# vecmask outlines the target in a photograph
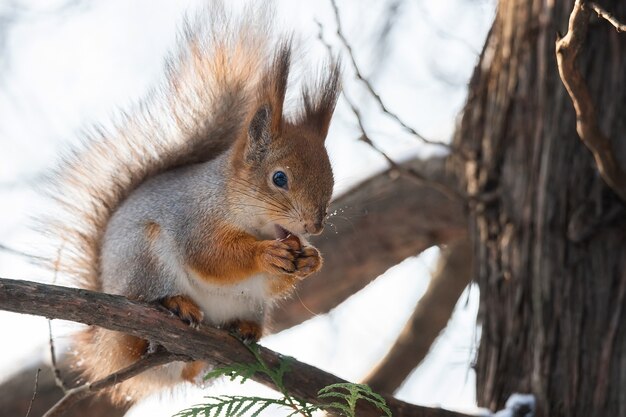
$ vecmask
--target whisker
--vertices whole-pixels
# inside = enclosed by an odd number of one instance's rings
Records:
[[[252,183],[243,182],[239,185],[245,185],[252,189],[252,190],[257,192],[262,198],[255,196],[250,194],[250,192],[246,193],[241,190],[237,190],[235,191],[253,198],[255,198],[268,204],[268,205],[272,205],[277,208],[280,208],[286,211],[290,209],[282,202],[278,200],[273,196],[270,195],[262,190],[257,186]]]
[[[292,202],[282,194],[273,195],[268,193],[260,188],[259,186],[244,178],[237,178],[236,180],[244,184],[252,187],[258,192],[269,199],[281,205],[286,203],[290,206],[292,206],[288,208],[293,208]]]
[[[242,195],[254,200],[265,203],[270,206],[275,207],[273,208],[280,209],[285,211],[288,209],[287,208],[283,206],[255,195],[250,192],[247,192],[242,190],[234,189],[234,192]]]

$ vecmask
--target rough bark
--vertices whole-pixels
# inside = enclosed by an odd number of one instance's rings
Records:
[[[470,229],[475,245],[475,277],[480,286],[482,334],[476,368],[478,404],[494,408],[502,405],[512,392],[532,392],[538,400],[538,416],[626,416],[626,311],[623,307],[626,282],[626,217],[623,205],[599,176],[593,158],[577,136],[574,110],[556,69],[555,48],[556,31],[565,32],[574,1],[500,0],[495,21],[470,86],[469,98],[454,143],[475,155],[475,160],[458,161],[458,172],[468,192],[479,196],[470,213]],[[622,168],[626,159],[626,39],[603,21],[595,20],[590,26],[578,64],[591,92],[601,129],[611,140]],[[605,1],[605,8],[623,19],[626,14],[626,2]]]
[[[439,260],[437,270],[433,275],[427,291],[420,299],[417,304],[414,312],[389,352],[368,376],[364,382],[378,392],[394,393],[410,374],[426,356],[430,349],[433,341],[446,326],[452,311],[465,287],[469,284],[472,270],[472,251],[470,242],[466,237],[448,245],[443,251]]]
[[[90,291],[17,280],[0,279],[0,308],[9,311],[32,314],[95,325],[147,339],[175,355],[189,358],[189,360],[205,360],[218,366],[225,366],[230,364],[255,362],[255,358],[245,346],[225,331],[206,326],[195,329],[163,309],[144,303],[132,301],[122,297]],[[331,374],[292,359],[289,365],[289,371],[284,374],[283,383],[288,392],[314,404],[325,404],[325,400],[318,398],[317,394],[320,389],[331,384],[348,382]],[[470,417],[461,413],[412,405],[386,395],[387,405],[395,417]],[[259,345],[259,355],[269,367],[278,367],[282,356]],[[357,413],[360,417],[378,417],[382,413],[368,402],[358,402]],[[265,374],[255,374],[250,378],[276,389],[273,381]]]

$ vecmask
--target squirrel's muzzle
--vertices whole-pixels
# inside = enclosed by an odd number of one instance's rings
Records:
[[[324,211],[317,214],[316,219],[307,220],[304,226],[306,232],[312,235],[317,235],[321,233],[324,227],[324,223],[326,215],[325,211]]]
[[[315,235],[319,235],[324,229],[324,222],[326,219],[326,210],[321,209],[313,216],[314,218],[307,220],[304,224],[304,229],[308,234]]]
[[[308,222],[305,224],[305,228],[306,232],[312,235],[317,235],[321,233],[323,229],[324,225],[323,222]]]

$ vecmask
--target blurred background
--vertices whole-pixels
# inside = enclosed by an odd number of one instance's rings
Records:
[[[204,1],[122,0],[23,1],[0,0],[0,202],[0,277],[52,282],[51,274],[32,265],[27,256],[46,251],[46,243],[30,220],[50,208],[36,188],[43,174],[55,164],[61,154],[81,137],[81,131],[96,123],[106,126],[115,114],[138,100],[162,78],[164,56],[175,47],[177,30],[186,14],[195,14]],[[466,87],[495,14],[495,0],[451,0],[432,2],[421,0],[336,0],[336,10],[329,0],[314,2],[286,0],[276,2],[276,27],[296,31],[300,39],[299,55],[307,63],[321,60],[329,48],[344,56],[344,96],[340,99],[327,144],[335,173],[337,198],[347,194],[369,178],[383,173],[390,166],[380,151],[396,162],[445,155],[447,147],[424,143],[417,135],[434,142],[449,143],[467,92]],[[263,339],[261,344],[354,382],[366,377],[391,348],[428,286],[441,252],[435,245],[395,265],[331,311]],[[475,410],[475,378],[472,368],[479,330],[476,325],[478,288],[468,287],[459,298],[449,323],[430,348],[430,352],[396,392],[397,397],[412,403],[469,411]],[[47,320],[0,311],[0,384],[10,381],[21,371],[40,362],[50,362]],[[267,392],[252,382],[242,386],[219,381],[207,390],[195,389],[152,397],[129,410],[128,416],[169,416],[191,404],[199,403],[206,394]],[[329,236],[367,214],[356,203],[339,206],[323,236]],[[54,320],[52,330],[58,356],[68,349],[68,336],[78,326]],[[357,73],[364,77],[384,102],[385,110]],[[318,311],[301,299],[301,304],[313,313]],[[364,131],[372,144],[364,143]],[[323,287],[316,296],[324,298]]]

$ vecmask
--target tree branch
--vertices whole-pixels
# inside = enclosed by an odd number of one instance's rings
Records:
[[[125,381],[149,369],[175,361],[180,360],[186,360],[189,358],[179,355],[173,354],[158,346],[156,350],[147,353],[136,362],[125,368],[100,380],[91,383],[87,383],[69,390],[65,394],[56,404],[45,413],[43,417],[58,417],[63,415],[71,407],[80,400],[93,394],[100,390],[108,388]]]
[[[599,17],[604,19],[614,26],[617,32],[626,32],[626,24],[621,23],[617,18],[610,13],[594,2],[590,2],[589,5],[596,13]]]
[[[198,329],[191,328],[174,316],[148,304],[132,301],[120,296],[18,280],[0,279],[0,308],[19,313],[32,314],[95,325],[143,338],[163,346],[169,353],[197,360],[206,360],[218,366],[222,366],[234,363],[253,362],[254,358],[249,350],[227,332],[204,326]],[[291,364],[291,371],[286,374],[283,382],[289,392],[315,404],[321,404],[316,394],[321,388],[331,384],[345,382],[335,376],[306,364],[294,360]],[[433,409],[409,404],[389,396],[384,397],[394,416],[421,417],[467,417],[467,415],[440,409]],[[271,366],[277,366],[280,361],[280,355],[260,346],[260,354],[264,361]],[[357,413],[361,417],[377,416],[381,413],[368,403],[359,404]],[[253,379],[268,386],[273,387],[271,380],[263,375],[255,375]]]
[[[10,379],[0,385],[0,408],[2,415],[11,416],[25,416],[28,406],[32,408],[30,417],[40,417],[58,402],[65,394],[60,387],[56,384],[53,371],[47,363],[39,362],[33,366],[29,367],[10,377]],[[123,417],[129,408],[129,404],[113,404],[107,397],[100,395],[82,400],[76,405],[65,413],[63,417],[81,417],[85,415],[83,407],[89,407],[89,417]],[[79,377],[69,362],[72,358],[64,355],[59,365],[66,371],[64,375],[67,381],[76,381]],[[41,368],[35,401],[31,405],[29,400],[32,396],[33,376]]]
[[[426,356],[433,342],[445,327],[458,300],[464,288],[469,284],[472,270],[472,255],[471,244],[466,237],[452,243],[442,252],[437,269],[426,292],[419,301],[412,316],[407,323],[398,339],[387,355],[364,381],[378,392],[394,393],[411,372]]]
[[[626,201],[626,176],[615,157],[611,142],[599,128],[593,102],[588,88],[576,64],[578,54],[582,48],[587,31],[591,9],[581,0],[576,0],[575,4],[570,16],[568,30],[566,36],[556,41],[556,56],[560,76],[571,98],[576,114],[576,129],[582,141],[593,154],[599,173],[612,190],[624,201]]]
[[[449,198],[454,199],[458,199],[462,198],[461,194],[455,189],[449,187],[449,185],[439,183],[431,179],[427,178],[416,170],[404,167],[399,164],[390,157],[386,152],[373,142],[370,135],[365,127],[361,113],[359,109],[344,89],[342,96],[350,108],[356,119],[361,134],[359,140],[368,145],[385,159],[390,168],[411,180],[415,181],[419,185],[428,185],[438,190],[444,194]],[[323,36],[323,26],[320,22],[316,20],[318,27],[318,38],[328,51],[329,56],[332,56],[332,48],[330,44],[326,42]],[[352,60],[355,66],[354,57],[351,55]],[[369,81],[365,80],[366,84],[370,86]],[[358,67],[355,67],[358,75],[359,73]],[[344,43],[347,43],[344,38]],[[338,20],[338,13],[336,17]]]
[[[33,405],[34,402],[37,394],[39,381],[39,377],[41,370],[42,369],[37,369],[37,371],[35,377],[35,381],[33,393],[31,400],[30,400],[28,408],[26,413],[26,417],[29,417],[31,413]]]
[[[344,33],[342,28],[341,19],[338,7],[335,0],[330,0],[334,15],[337,28],[336,33],[343,46],[346,50],[357,79],[362,82],[366,89],[374,99],[382,111],[388,116],[394,120],[406,131],[424,143],[431,145],[437,145],[454,151],[458,150],[449,144],[437,141],[430,140],[407,124],[396,114],[391,111],[383,101],[381,96],[374,88],[370,81],[363,74],[356,60],[353,50]]]

